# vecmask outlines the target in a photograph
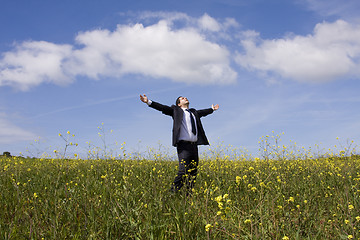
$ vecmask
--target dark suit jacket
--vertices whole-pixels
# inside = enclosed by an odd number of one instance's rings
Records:
[[[148,105],[151,107],[162,112],[163,114],[171,116],[173,118],[172,141],[172,145],[175,146],[177,145],[179,136],[180,134],[180,129],[183,117],[183,110],[178,106],[173,105],[171,106],[162,105],[162,104],[152,101],[151,105]],[[208,115],[209,114],[213,113],[213,109],[211,108],[199,110],[196,110],[192,108],[190,109],[189,109],[194,115],[196,119],[197,127],[198,132],[197,135],[198,136],[197,145],[209,145],[209,143],[205,134],[200,118]]]

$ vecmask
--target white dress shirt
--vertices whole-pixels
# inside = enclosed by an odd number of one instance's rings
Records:
[[[182,108],[182,109],[184,112],[182,121],[180,129],[179,141],[182,140],[186,141],[195,142],[197,141],[197,134],[198,132],[196,128],[196,134],[195,136],[192,131],[192,127],[191,123],[190,114],[192,114],[195,122],[195,125],[197,129],[196,119],[193,113],[191,113],[188,111],[186,111],[186,108]],[[148,100],[147,104],[150,105],[151,105],[152,101],[150,100]]]
[[[189,111],[186,111],[186,108],[182,108],[182,109],[184,112],[182,121],[181,125],[180,130],[179,140],[189,141],[192,142],[196,142],[197,140],[197,128],[196,131],[196,135],[193,134],[192,129],[190,114],[192,114],[193,118],[195,122],[195,127],[197,126],[196,121],[194,114]]]

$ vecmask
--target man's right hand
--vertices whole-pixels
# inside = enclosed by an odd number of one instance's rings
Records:
[[[140,94],[140,100],[145,103],[148,103],[148,99],[146,95],[144,93],[143,96]]]

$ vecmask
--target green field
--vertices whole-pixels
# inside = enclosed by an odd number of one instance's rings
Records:
[[[209,156],[201,156],[197,181],[192,196],[181,194],[170,194],[169,189],[177,170],[177,162],[168,160],[167,155],[155,153],[157,157],[152,160],[130,157],[104,160],[98,159],[71,159],[4,157],[0,158],[0,239],[7,239],[253,239],[360,239],[360,156],[353,154],[332,154],[314,157],[306,151],[297,157],[284,147],[275,153],[268,153],[265,142],[262,146],[262,158],[245,159],[226,155],[221,149],[215,149]]]

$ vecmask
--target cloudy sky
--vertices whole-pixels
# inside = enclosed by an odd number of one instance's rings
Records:
[[[360,2],[356,0],[254,0],[212,0],[186,1],[165,0],[153,1],[139,0],[74,1],[16,0],[10,1],[0,0],[0,152],[9,151],[13,154],[35,155],[41,152],[64,148],[65,142],[58,134],[68,137],[67,131],[75,135],[68,140],[80,144],[74,151],[86,152],[89,144],[117,149],[125,142],[127,151],[141,151],[150,147],[160,147],[171,148],[171,119],[140,102],[139,95],[144,93],[153,100],[170,106],[180,94],[189,98],[191,107],[201,109],[219,103],[220,110],[202,119],[210,143],[214,146],[220,143],[238,148],[245,148],[252,152],[257,151],[259,138],[263,135],[282,134],[282,143],[286,145],[291,141],[307,148],[317,145],[324,149],[331,148],[340,141],[345,145],[348,140],[359,141],[360,133],[360,80]]]

